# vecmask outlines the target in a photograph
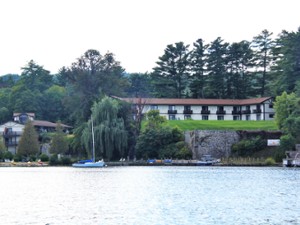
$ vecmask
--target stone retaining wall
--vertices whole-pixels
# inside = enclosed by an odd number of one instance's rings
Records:
[[[196,130],[192,131],[185,131],[185,141],[189,146],[192,151],[193,155],[193,159],[200,159],[202,155],[209,154],[213,157],[218,158],[230,156],[231,152],[231,148],[232,144],[237,143],[240,139],[240,135],[236,131],[208,130]]]

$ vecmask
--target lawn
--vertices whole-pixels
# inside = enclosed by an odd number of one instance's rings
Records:
[[[267,130],[279,130],[276,126],[275,121],[228,121],[196,120],[168,120],[167,122],[171,127],[177,126],[182,130],[184,131],[189,130]]]

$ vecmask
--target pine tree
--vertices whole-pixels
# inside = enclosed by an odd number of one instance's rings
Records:
[[[209,77],[209,97],[216,98],[226,98],[227,78],[227,49],[229,44],[227,43],[223,43],[223,40],[219,37],[211,43],[208,49],[207,66],[208,73]]]
[[[183,97],[183,92],[186,87],[188,76],[188,69],[189,63],[188,61],[189,53],[188,49],[189,45],[184,45],[184,42],[179,42],[174,45],[168,45],[165,51],[163,56],[159,57],[159,61],[157,62],[158,66],[154,68],[154,72],[152,78],[153,84],[156,91],[156,97],[164,97],[179,98]]]
[[[17,153],[26,157],[37,154],[39,152],[39,148],[38,135],[36,132],[34,127],[31,121],[28,121],[25,126],[24,129],[23,133],[18,144]]]
[[[204,90],[207,80],[205,74],[206,54],[205,52],[207,48],[207,44],[205,46],[202,39],[199,39],[193,44],[194,48],[191,53],[190,57],[191,71],[191,76],[190,89],[194,98],[203,98],[205,97]]]
[[[273,60],[272,51],[273,46],[274,48],[274,42],[271,37],[273,33],[272,33],[267,30],[263,30],[258,36],[254,37],[254,38],[252,42],[252,48],[254,49],[255,55],[255,61],[257,70],[256,75],[257,73],[258,84],[260,84],[260,96],[264,96],[267,92],[267,82],[271,80],[270,79],[269,77],[270,73],[269,73],[272,60]]]

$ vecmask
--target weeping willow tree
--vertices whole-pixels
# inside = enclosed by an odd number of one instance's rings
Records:
[[[117,101],[108,97],[104,97],[100,102],[94,104],[92,108],[92,112],[91,119],[87,123],[83,131],[82,135],[81,140],[85,147],[88,151],[88,155],[92,153],[92,123],[93,123],[95,143],[95,148],[96,158],[101,156],[110,159],[115,155],[119,155],[123,156],[124,151],[127,147],[127,132],[125,128],[124,121],[123,119],[118,117],[119,106]]]

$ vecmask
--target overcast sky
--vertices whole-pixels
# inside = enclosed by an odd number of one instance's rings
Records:
[[[0,26],[1,31],[0,44],[0,75],[11,73],[21,73],[21,67],[25,66],[31,59],[54,74],[63,66],[69,66],[88,49],[95,49],[104,54],[109,51],[115,54],[116,60],[120,61],[123,68],[128,72],[150,72],[168,44],[173,44],[182,40],[185,44],[191,44],[201,37],[207,44],[219,36],[228,42],[232,42],[246,40],[250,41],[264,29],[270,30],[276,36],[283,30],[296,31],[300,25],[300,0],[295,0],[0,0]]]

